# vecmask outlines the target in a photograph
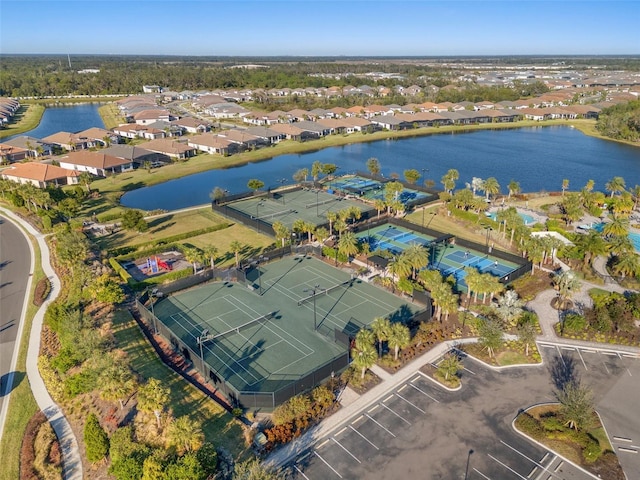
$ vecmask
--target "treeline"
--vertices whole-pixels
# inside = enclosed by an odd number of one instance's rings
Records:
[[[636,100],[630,102],[613,106],[602,111],[600,115],[596,126],[599,132],[606,136],[616,139],[631,141],[640,141],[640,100]]]

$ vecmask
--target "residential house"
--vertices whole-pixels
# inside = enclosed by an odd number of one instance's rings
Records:
[[[188,138],[188,145],[200,151],[211,154],[230,155],[239,152],[239,145],[226,138],[220,137],[219,135],[209,134],[202,134]]]
[[[126,160],[130,161],[137,167],[143,166],[147,161],[155,166],[159,166],[164,163],[169,163],[172,161],[168,156],[136,146],[119,144],[117,145],[113,145],[102,150],[101,153]]]
[[[162,130],[147,126],[135,124],[125,124],[113,129],[114,133],[126,138],[142,138],[150,140],[165,138],[167,134]]]
[[[308,120],[310,117],[310,115],[308,111],[301,109],[294,109],[286,113],[290,122],[299,122]]]
[[[120,143],[121,137],[112,131],[96,127],[92,127],[77,133],[79,136],[88,138],[94,141],[98,145],[107,146],[111,144],[115,144]]]
[[[269,144],[275,144],[279,143],[283,138],[284,140],[284,135],[272,129],[266,127],[257,126],[253,127],[249,127],[244,131],[261,139],[266,143]]]
[[[4,142],[4,144],[25,149],[29,151],[29,156],[36,158],[42,155],[52,155],[52,149],[51,145],[43,142],[36,138],[28,136],[20,136]]]
[[[155,122],[159,121],[163,121],[170,122],[173,118],[168,110],[155,108],[156,109],[146,109],[133,114],[132,118],[134,123],[141,125],[148,125]]]
[[[262,139],[256,136],[250,134],[245,130],[231,129],[229,130],[225,130],[219,133],[218,136],[228,140],[239,145],[241,150],[255,148],[259,147],[258,146],[266,144]]]
[[[211,128],[211,124],[205,121],[192,117],[184,117],[172,121],[171,123],[178,126],[182,128],[187,132],[193,134],[198,134],[208,132]]]
[[[77,184],[80,173],[75,171],[48,164],[33,162],[18,163],[7,168],[2,171],[2,178],[22,184],[31,184],[39,188],[45,188],[50,185],[56,186]]]
[[[339,134],[348,133],[347,130],[349,126],[343,119],[339,118],[340,119],[328,118],[317,119],[318,124],[329,129],[329,134]]]
[[[303,141],[315,138],[318,136],[312,134],[312,133],[302,129],[297,126],[297,123],[277,123],[270,126],[270,130],[271,129],[285,136],[284,138],[299,141]]]
[[[142,148],[155,152],[163,154],[175,159],[186,159],[195,155],[196,153],[196,149],[184,143],[165,138],[154,140],[138,145]]]
[[[30,156],[29,150],[19,147],[12,146],[5,143],[0,143],[0,164],[5,164],[12,163],[24,160]]]
[[[61,168],[83,172],[88,172],[96,176],[105,177],[108,175],[133,170],[133,161],[109,155],[102,152],[79,151],[77,152],[71,152],[59,160]]]
[[[354,116],[350,116],[343,119],[345,125],[347,125],[345,133],[362,132],[362,131],[370,133],[381,128],[377,125],[373,124],[370,120]]]
[[[81,136],[80,135],[68,132],[58,132],[42,139],[42,142],[60,147],[61,148],[70,151],[92,148],[96,146],[96,140]]]
[[[250,111],[244,107],[241,106],[234,103],[221,103],[217,104],[211,105],[204,109],[204,113],[213,117],[213,118],[220,119],[241,118],[250,113]]]

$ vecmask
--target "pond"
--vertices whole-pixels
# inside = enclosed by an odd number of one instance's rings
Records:
[[[19,136],[29,136],[40,139],[61,131],[75,133],[93,127],[104,128],[104,124],[98,110],[101,104],[97,103],[85,103],[66,106],[47,107],[38,126],[34,129],[16,136],[8,137],[7,140]]]
[[[146,210],[162,209],[172,210],[207,203],[211,191],[217,186],[235,194],[247,190],[247,180],[254,178],[262,180],[266,187],[274,188],[292,181],[293,172],[301,168],[310,168],[314,161],[339,165],[338,175],[366,170],[366,160],[376,156],[386,177],[394,173],[401,175],[405,169],[427,169],[424,178],[435,180],[437,188],[441,188],[440,179],[450,168],[458,169],[460,176],[456,188],[462,187],[474,177],[496,177],[501,186],[502,192],[506,193],[508,183],[512,180],[518,181],[523,192],[560,191],[563,179],[570,179],[569,190],[579,190],[591,179],[595,180],[595,190],[604,190],[604,184],[614,176],[623,176],[628,186],[640,185],[640,148],[594,138],[568,127],[532,127],[510,130],[486,130],[467,133],[442,134],[395,140],[387,140],[336,147],[304,154],[284,155],[266,161],[223,170],[212,170],[129,192],[122,197],[121,202],[124,206]]]

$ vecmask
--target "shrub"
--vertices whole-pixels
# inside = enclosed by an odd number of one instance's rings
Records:
[[[540,439],[544,437],[544,430],[539,420],[538,420],[525,411],[517,417],[516,422],[516,426],[522,431],[535,439]]]
[[[125,283],[129,284],[133,281],[132,277],[126,270],[114,257],[110,257],[109,262],[111,266],[114,270],[121,278]]]
[[[100,461],[106,456],[109,450],[109,440],[105,431],[100,425],[98,418],[93,412],[88,417],[84,429],[84,441],[86,449],[86,455],[88,460],[93,463]]]
[[[48,296],[51,290],[51,284],[48,278],[44,277],[45,278],[40,279],[37,284],[35,289],[33,302],[35,306],[41,306],[44,302]]]
[[[84,371],[77,374],[71,375],[63,381],[63,385],[65,396],[72,398],[82,393],[88,393],[96,388],[97,376],[94,371],[84,372]]]

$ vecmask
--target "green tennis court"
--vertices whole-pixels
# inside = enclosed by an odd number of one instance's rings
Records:
[[[344,354],[348,346],[335,341],[335,330],[353,332],[352,328],[370,324],[376,317],[385,316],[395,321],[407,321],[422,308],[365,282],[312,257],[292,256],[264,265],[255,266],[247,272],[248,284],[232,283],[211,283],[172,295],[155,304],[155,314],[179,344],[187,346],[196,357],[191,359],[199,369],[201,362],[210,369],[209,378],[219,377],[240,392],[270,392],[284,387]]]
[[[246,222],[250,227],[252,222],[260,229],[259,221],[272,225],[277,221],[282,223],[290,229],[296,220],[301,219],[316,226],[327,224],[327,212],[335,212],[357,206],[362,212],[375,212],[371,206],[359,201],[347,199],[342,196],[328,193],[319,189],[296,189],[298,190],[280,192],[241,199],[224,205],[224,209],[234,210],[246,216]]]

